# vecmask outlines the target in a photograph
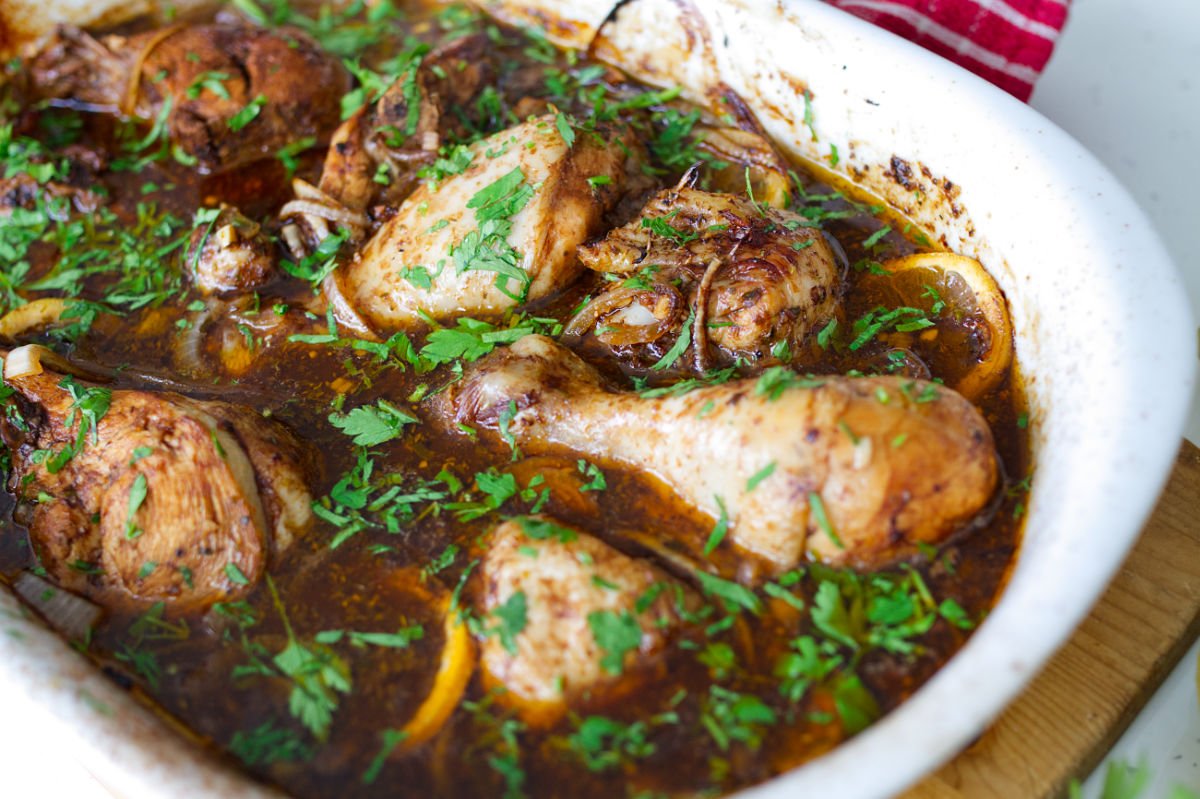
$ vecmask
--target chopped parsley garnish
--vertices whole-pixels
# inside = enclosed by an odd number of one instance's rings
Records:
[[[289,711],[320,742],[327,738],[333,715],[339,705],[338,694],[351,692],[351,678],[347,664],[331,651],[318,645],[304,645],[296,638],[273,583],[268,577],[267,583],[276,607],[283,621],[287,639],[285,647],[272,657],[269,665],[255,656],[255,667],[260,669],[259,673],[271,674],[275,672],[290,679],[292,684],[289,696]]]
[[[776,462],[772,461],[751,476],[746,483],[746,492],[753,492],[761,483],[773,474],[776,468]]]
[[[346,58],[383,41],[393,28],[389,23],[401,17],[404,12],[390,0],[368,3],[358,0],[322,7],[316,18],[305,15],[292,3],[281,0],[265,0],[266,9],[258,0],[232,0],[232,5],[255,24],[266,27],[291,26],[301,29],[314,38],[324,51]]]
[[[309,760],[313,754],[312,749],[291,730],[279,727],[272,720],[268,720],[252,730],[235,732],[229,744],[229,751],[247,766],[266,766],[279,762],[291,762]]]
[[[408,733],[403,730],[386,729],[381,732],[381,744],[380,748],[362,775],[361,780],[366,785],[373,784],[378,777],[392,752],[407,738]]]
[[[900,307],[889,310],[879,305],[865,314],[853,323],[852,333],[855,337],[849,345],[850,351],[856,351],[868,343],[880,333],[889,330],[894,330],[902,333],[913,332],[932,327],[936,324],[929,319],[925,311],[910,307]]]
[[[839,549],[845,549],[845,545],[837,534],[829,518],[822,497],[816,492],[808,492],[808,499],[810,510],[818,527],[834,544]]]
[[[432,163],[418,169],[418,177],[435,185],[447,177],[464,172],[472,163],[474,156],[474,152],[470,147],[460,144],[456,144],[441,148],[439,156]]]
[[[701,722],[721,751],[727,751],[733,742],[740,742],[756,750],[763,741],[763,727],[777,722],[776,713],[757,696],[735,692],[718,685],[711,685],[701,718]]]
[[[358,446],[370,447],[379,445],[400,437],[403,433],[405,426],[420,423],[416,417],[383,400],[379,400],[375,405],[366,405],[355,408],[346,414],[330,414],[329,420],[332,425],[352,438],[353,443]]]
[[[759,597],[751,590],[741,585],[702,571],[697,571],[695,575],[704,594],[721,599],[727,610],[733,612],[739,609],[744,609],[758,616],[762,609],[762,603]]]
[[[691,345],[692,328],[695,317],[694,311],[690,311],[681,328],[678,336],[670,349],[663,355],[661,359],[650,367],[655,371],[661,371],[669,368],[679,360]]]
[[[526,536],[536,540],[545,540],[554,539],[562,543],[569,543],[576,540],[578,536],[576,532],[570,528],[557,524],[544,518],[529,516],[520,516],[514,518]]]
[[[275,152],[275,156],[284,167],[287,179],[290,180],[299,166],[296,156],[314,147],[318,141],[315,136],[307,136],[288,143]]]
[[[231,96],[223,82],[231,77],[228,73],[216,71],[207,71],[200,74],[186,90],[186,96],[190,99],[198,99],[203,92],[207,91],[218,97],[228,100]]]
[[[224,571],[229,580],[236,585],[242,586],[249,585],[250,581],[242,571],[236,564],[229,562],[224,566]]]
[[[78,424],[75,441],[49,457],[45,464],[48,472],[54,474],[61,470],[76,454],[83,450],[89,435],[93,444],[98,444],[98,424],[110,408],[112,397],[112,390],[99,387],[83,387],[72,377],[67,375],[57,384],[68,391],[73,400],[64,423],[68,428],[74,425],[78,414]]]
[[[656,746],[647,739],[649,724],[645,721],[638,721],[628,724],[606,717],[593,715],[578,721],[576,729],[566,740],[571,750],[591,772],[602,772],[617,769],[626,763],[648,757],[656,752]],[[661,721],[660,716],[650,721]]]
[[[259,116],[263,107],[267,104],[267,99],[264,95],[259,94],[244,107],[232,116],[228,121],[228,126],[230,130],[236,132],[243,129]]]
[[[514,227],[511,218],[521,211],[533,196],[534,187],[526,183],[523,171],[518,167],[478,191],[465,205],[473,211],[479,226],[450,249],[457,275],[472,271],[488,271],[496,273],[495,287],[506,296],[519,303],[526,299],[531,282],[530,276],[520,265],[521,254],[507,241]],[[516,281],[515,292],[510,286],[510,281]]]
[[[799,388],[811,389],[824,385],[824,380],[816,378],[805,378],[798,375],[788,367],[780,366],[773,366],[763,371],[755,385],[755,395],[765,396],[772,402],[777,401],[788,389]]]
[[[823,681],[844,663],[844,659],[834,642],[824,641],[820,643],[812,636],[804,635],[790,641],[790,651],[779,658],[775,667],[775,675],[781,679],[780,691],[790,702],[799,702],[812,685]]]
[[[125,534],[126,539],[132,540],[140,536],[143,531],[136,525],[134,518],[147,496],[148,488],[147,478],[144,473],[138,473],[134,479],[128,495]]]
[[[719,509],[719,517],[710,534],[704,547],[703,551],[706,556],[711,554],[721,543],[724,539],[729,529],[729,519],[726,507],[723,499],[719,495],[714,497]]]
[[[650,230],[655,235],[672,240],[676,244],[681,246],[701,238],[699,233],[674,227],[669,221],[679,211],[673,211],[667,215],[654,217],[646,217],[641,219],[641,228]]]
[[[635,616],[627,610],[619,613],[609,610],[589,612],[587,621],[595,642],[604,652],[600,662],[603,669],[610,674],[617,675],[622,674],[625,655],[629,652],[635,650],[640,646],[643,632]]]
[[[555,115],[555,123],[556,129],[559,134],[568,148],[573,147],[576,137],[576,135],[567,116],[560,112]]]
[[[527,597],[523,591],[516,591],[504,603],[494,608],[489,615],[496,622],[484,631],[489,635],[497,635],[503,648],[510,654],[515,655],[519,650],[515,639],[525,628],[527,624]]]
[[[345,639],[353,646],[357,648],[364,648],[369,645],[386,648],[406,648],[416,641],[421,640],[424,636],[424,629],[420,624],[400,628],[396,633],[329,630],[318,633],[314,638],[316,643],[330,645],[338,643]]]
[[[732,366],[721,370],[710,372],[697,378],[690,378],[678,381],[666,386],[651,388],[637,387],[637,393],[642,397],[647,399],[667,396],[681,396],[697,389],[725,383],[737,377],[737,366]]]
[[[603,491],[607,489],[607,482],[604,474],[598,466],[580,458],[577,462],[577,470],[583,477],[588,479],[588,482],[579,487],[579,492],[599,491]]]
[[[816,340],[819,346],[827,351],[833,342],[839,324],[837,319],[833,318],[818,332]]]
[[[529,334],[540,333],[554,336],[561,332],[561,326],[556,319],[518,316],[513,317],[508,327],[501,327],[467,317],[459,317],[454,328],[440,328],[429,334],[420,352],[420,357],[434,366],[459,360],[472,362],[488,354],[498,345],[512,343]]]

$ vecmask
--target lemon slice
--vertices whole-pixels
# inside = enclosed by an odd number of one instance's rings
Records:
[[[442,728],[460,702],[474,669],[475,659],[474,645],[462,615],[448,603],[444,621],[445,641],[438,670],[431,691],[405,726],[401,750],[409,750],[429,740]]]
[[[1005,297],[993,278],[977,260],[952,253],[939,252],[916,254],[891,260],[881,265],[891,276],[895,290],[912,305],[917,296],[929,297],[931,288],[945,305],[940,314],[968,324],[973,330],[976,344],[973,360],[947,383],[968,399],[976,401],[992,389],[1003,379],[1012,360],[1013,353],[1012,328]]]

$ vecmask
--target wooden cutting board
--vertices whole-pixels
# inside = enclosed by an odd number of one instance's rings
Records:
[[[1140,539],[1101,600],[1066,645],[1014,704],[975,742],[945,766],[902,796],[906,799],[1039,799],[1064,796],[1071,778],[1084,778],[1101,760],[1200,633],[1200,449],[1185,440],[1166,489]]]

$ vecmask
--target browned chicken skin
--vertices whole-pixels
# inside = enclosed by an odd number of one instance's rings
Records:
[[[767,356],[774,345],[786,345],[791,352],[832,317],[841,289],[843,267],[820,232],[804,226],[802,217],[730,194],[706,192],[683,185],[657,193],[632,222],[579,249],[579,259],[588,268],[622,278],[579,313],[567,329],[578,336],[599,329],[598,338],[617,348],[652,343],[672,331],[679,335],[690,318],[691,364],[702,373],[714,363],[708,346],[717,347],[726,362],[736,357],[755,359]]]
[[[471,164],[435,187],[425,183],[416,189],[346,266],[333,273],[352,309],[381,334],[422,325],[428,317],[441,320],[465,316],[493,315],[558,294],[580,275],[575,249],[601,227],[604,213],[616,204],[629,176],[641,163],[639,149],[627,127],[575,135],[571,144],[562,138],[553,115],[532,118],[470,146]],[[474,206],[474,200],[510,180],[509,199],[494,203],[499,209],[521,198],[502,220],[489,217],[496,208]],[[607,179],[607,183],[588,183],[599,175]],[[507,259],[501,272],[494,263]]]
[[[877,569],[911,553],[916,543],[939,544],[987,508],[999,479],[992,434],[980,413],[962,397],[936,384],[894,377],[856,378],[833,376],[806,381],[794,376],[773,388],[752,380],[741,380],[654,399],[607,390],[596,372],[566,348],[542,336],[528,336],[480,361],[438,399],[443,415],[453,423],[497,429],[503,414],[506,434],[525,452],[567,451],[655,474],[689,502],[715,517],[728,517],[730,542],[784,570],[798,565],[806,555],[830,563]]]
[[[9,488],[19,497],[16,519],[26,526],[43,567],[65,588],[100,597],[123,594],[141,602],[168,601],[180,608],[199,608],[244,594],[264,574],[270,557],[286,548],[310,521],[310,502],[305,473],[309,455],[286,430],[242,406],[190,399],[177,394],[130,390],[111,390],[110,404],[73,456],[63,463],[59,454],[76,444],[85,415],[72,395],[106,391],[46,370],[5,379],[14,392],[18,414],[8,416],[1,431],[14,456]]]
[[[285,28],[272,31],[246,26],[211,24],[203,25],[177,25],[128,37],[111,36],[99,41],[76,28],[62,27],[29,65],[34,96],[115,111],[147,120],[156,119],[169,101],[168,128],[171,139],[186,155],[196,158],[201,171],[216,171],[273,155],[281,146],[311,136],[320,141],[327,138],[339,122],[341,96],[350,88],[350,77],[337,59],[325,53],[301,31]]]
[[[644,678],[681,624],[677,608],[695,604],[693,594],[652,564],[627,556],[594,537],[544,517],[530,517],[504,522],[492,533],[483,565],[485,585],[482,610],[490,614],[513,602],[525,606],[525,624],[511,642],[491,633],[482,644],[481,658],[487,681],[504,686],[503,702],[514,705],[526,722],[539,725],[551,723],[580,701],[610,698]],[[614,619],[632,620],[642,630],[639,644],[625,652],[607,653],[598,642],[595,627]]]

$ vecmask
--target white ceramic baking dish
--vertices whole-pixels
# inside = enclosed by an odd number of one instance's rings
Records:
[[[981,258],[1009,297],[1016,330],[1016,348],[1030,391],[1037,466],[1024,541],[1015,570],[1000,603],[964,649],[908,703],[828,756],[743,794],[755,798],[806,796],[879,797],[895,794],[950,757],[981,731],[1037,672],[1090,609],[1130,548],[1162,489],[1177,450],[1194,377],[1195,329],[1180,280],[1148,221],[1110,174],[1073,140],[1025,105],[938,57],[819,2],[742,0],[638,0],[623,7],[603,32],[595,51],[656,85],[681,85],[689,97],[728,111],[728,89],[737,94],[772,136],[796,157],[823,160],[837,147],[838,170],[879,193],[953,249]],[[62,745],[123,797],[238,797],[270,794],[203,755],[134,702],[26,614],[7,592],[0,590],[0,706],[8,723],[22,713],[44,713],[59,726]],[[542,26],[560,43],[587,42],[612,5],[584,0],[500,0],[486,5],[501,16]],[[0,18],[35,36],[49,18],[106,18],[148,4],[0,1]],[[806,90],[811,98],[811,128],[804,124]]]

